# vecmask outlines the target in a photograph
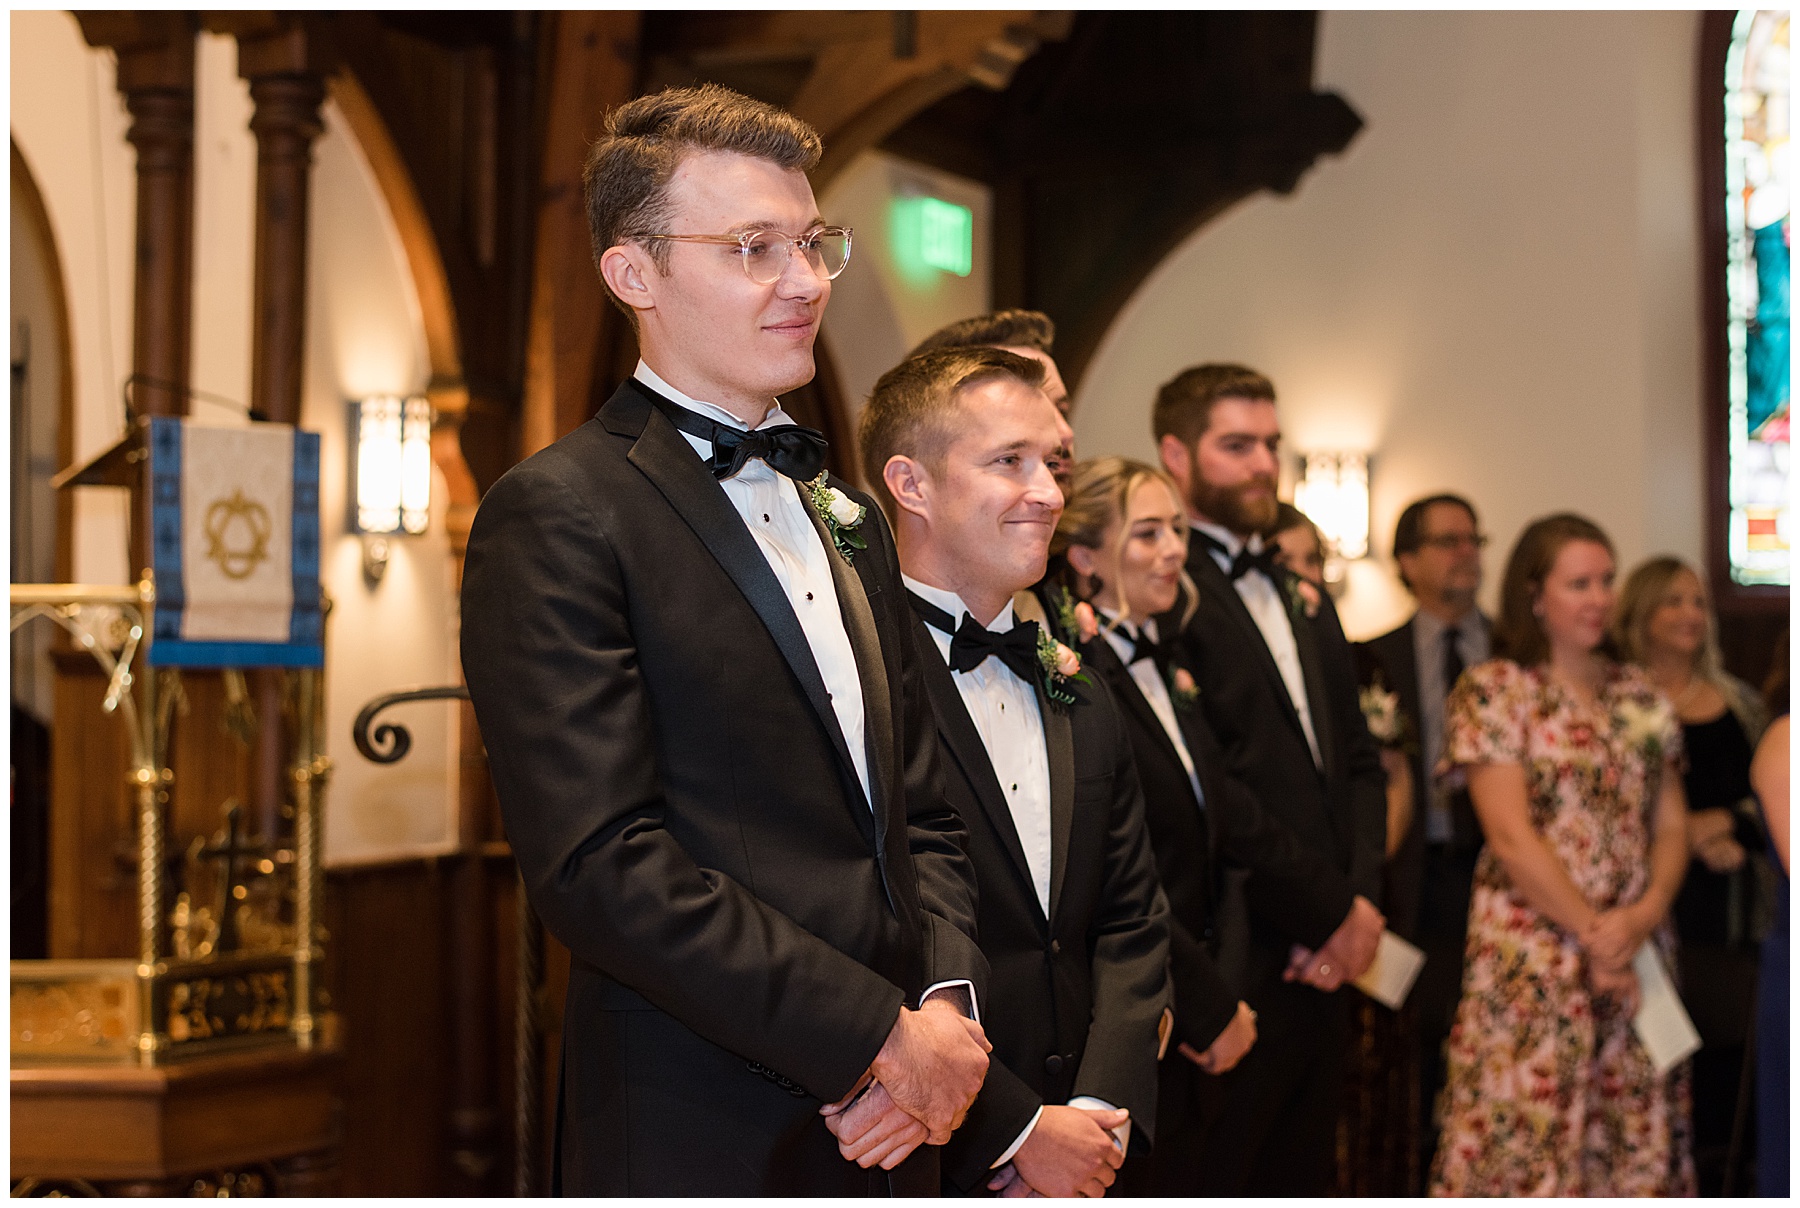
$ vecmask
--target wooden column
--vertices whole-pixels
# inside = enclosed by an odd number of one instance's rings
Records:
[[[251,409],[272,422],[300,423],[305,342],[310,175],[313,143],[323,131],[319,110],[325,95],[326,68],[316,39],[303,24],[237,28],[239,75],[249,82],[254,109],[250,125],[257,143]],[[252,813],[262,834],[272,839],[281,833],[288,746],[283,719],[283,674],[275,670],[258,670],[250,676],[259,726],[252,764]]]
[[[192,13],[111,11],[75,14],[90,45],[113,48],[117,57],[117,86],[133,119],[127,138],[135,147],[137,175],[132,374],[140,379],[133,392],[140,415],[186,415],[191,345],[194,85],[196,21]],[[133,573],[149,565],[148,492],[134,490],[128,552]]]

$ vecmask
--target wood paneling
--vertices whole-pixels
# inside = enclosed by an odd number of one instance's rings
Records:
[[[160,1180],[332,1149],[339,1139],[339,1121],[335,1079],[338,1055],[328,1047],[305,1053],[290,1047],[203,1058],[161,1067],[93,1067],[13,1068],[11,1075],[11,1169],[13,1179]]]

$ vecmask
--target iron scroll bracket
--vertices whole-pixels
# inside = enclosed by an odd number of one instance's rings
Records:
[[[409,752],[412,741],[410,732],[404,725],[390,722],[374,725],[377,715],[390,707],[406,703],[433,700],[469,700],[467,686],[451,685],[403,690],[375,697],[364,706],[353,723],[352,735],[357,751],[367,759],[378,764],[393,764],[404,758]]]

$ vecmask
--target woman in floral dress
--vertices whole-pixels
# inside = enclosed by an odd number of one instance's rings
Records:
[[[1474,881],[1461,1003],[1450,1039],[1446,1107],[1430,1188],[1435,1195],[1693,1195],[1687,1065],[1659,1077],[1631,1027],[1640,989],[1631,962],[1646,939],[1658,944],[1665,966],[1673,967],[1673,938],[1665,920],[1687,864],[1679,725],[1669,704],[1638,669],[1613,661],[1606,637],[1613,600],[1614,557],[1606,535],[1586,519],[1565,513],[1529,526],[1509,558],[1493,640],[1500,656],[1465,673],[1447,704],[1446,762],[1464,776],[1486,840]]]

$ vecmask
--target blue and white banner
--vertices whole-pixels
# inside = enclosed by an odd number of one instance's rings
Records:
[[[319,436],[280,423],[213,428],[170,416],[151,419],[150,444],[152,559],[157,595],[149,662],[156,665],[198,667],[323,666],[320,581]]]

